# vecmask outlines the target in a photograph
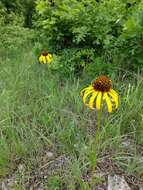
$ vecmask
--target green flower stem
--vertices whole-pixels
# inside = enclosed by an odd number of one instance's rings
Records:
[[[99,138],[100,134],[99,136],[100,132],[101,120],[101,111],[100,109],[97,113],[98,115],[97,121],[97,125],[96,134],[95,141],[96,147],[99,143],[100,138],[99,140]]]
[[[95,185],[96,181],[95,179],[94,181],[95,177],[96,170],[97,164],[97,148],[100,141],[100,134],[101,120],[101,110],[98,110],[97,115],[98,113],[97,120],[97,126],[95,139],[95,143],[93,147],[94,147],[93,153],[94,152],[95,153],[94,157],[95,155],[95,160],[92,171],[92,185]]]
[[[95,160],[94,171],[95,173],[97,162],[97,148],[100,141],[100,133],[101,119],[101,110],[98,110],[97,115],[97,126],[95,140],[95,147],[94,145],[95,151]]]

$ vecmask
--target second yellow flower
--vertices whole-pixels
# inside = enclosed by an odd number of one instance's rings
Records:
[[[39,63],[42,64],[48,64],[46,63],[50,64],[52,62],[53,58],[53,56],[49,53],[47,51],[43,51],[45,52],[42,52],[39,58]]]

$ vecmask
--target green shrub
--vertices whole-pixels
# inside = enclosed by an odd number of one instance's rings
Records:
[[[58,54],[55,65],[53,62],[53,68],[57,68],[60,73],[62,77],[63,76],[67,77],[76,75],[77,76],[81,75],[85,67],[86,67],[90,64],[94,62],[95,58],[95,50],[93,49],[88,49],[75,48],[71,48],[67,49],[64,49]]]
[[[29,29],[18,26],[9,25],[5,25],[0,28],[0,34],[1,38],[0,39],[0,43],[1,51],[4,50],[8,50],[6,51],[18,49],[21,45],[21,47],[25,47],[32,42],[35,38],[35,36],[34,31]]]
[[[22,26],[24,21],[24,19],[21,8],[20,2],[16,1],[14,2],[2,0],[0,3],[0,24],[3,25],[7,24],[16,25]]]
[[[104,64],[112,64],[117,67],[121,67],[127,69],[137,69],[138,67],[142,67],[143,63],[142,33],[143,27],[143,2],[139,0],[140,1],[130,0],[126,1],[122,0],[100,0],[102,1],[89,0],[85,1],[81,0],[54,0],[56,1],[37,0],[37,4],[36,8],[37,12],[37,19],[35,23],[36,27],[41,31],[41,39],[45,36],[45,40],[50,47],[57,50],[61,49],[68,48],[67,52],[71,48],[94,49],[96,53],[96,57],[102,60],[104,60]],[[69,63],[69,60],[64,61]],[[76,62],[72,64],[78,64]]]
[[[52,70],[57,70],[61,77],[70,78],[68,77],[72,78],[75,76],[77,77],[82,76],[88,80],[89,78],[91,79],[100,74],[111,74],[115,73],[116,69],[115,66],[109,63],[107,64],[103,58],[101,57],[97,57],[97,55],[94,49],[71,48],[66,48],[68,49],[62,49],[64,50],[58,53],[58,54],[54,56],[53,62],[50,66]]]
[[[37,11],[41,16],[38,23],[43,29],[49,38],[53,43],[59,43],[63,47],[68,46],[73,44],[76,45],[82,45],[86,46],[87,45],[96,47],[101,46],[110,42],[115,35],[114,33],[121,28],[119,24],[115,23],[122,18],[122,16],[126,10],[125,7],[125,3],[121,3],[117,4],[117,0],[107,1],[102,1],[98,3],[94,0],[83,1],[73,0],[58,0],[54,1],[54,4],[51,4],[50,1],[38,0],[37,3]],[[117,12],[120,11],[120,14]],[[115,29],[112,28],[115,27]]]

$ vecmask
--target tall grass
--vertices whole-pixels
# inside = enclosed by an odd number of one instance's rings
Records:
[[[69,164],[65,171],[64,180],[68,189],[75,189],[78,183],[82,189],[89,189],[88,183],[82,180],[83,175],[90,172],[91,162],[91,145],[95,138],[96,120],[96,112],[92,112],[87,109],[83,109],[81,98],[79,93],[82,88],[87,85],[84,79],[74,79],[66,81],[59,78],[58,73],[49,70],[47,66],[38,64],[32,50],[31,51],[30,47],[24,50],[22,49],[15,51],[15,54],[4,52],[0,58],[0,65],[1,69],[0,74],[0,106],[1,110],[0,115],[0,176],[4,176],[12,172],[17,167],[17,163],[21,161],[25,163],[30,167],[34,167],[40,161],[35,155],[43,154],[47,149],[54,153],[56,157],[63,155],[68,156]],[[143,143],[142,137],[143,135],[143,95],[142,91],[143,85],[143,78],[139,75],[135,77],[129,82],[125,80],[122,81],[117,79],[115,82],[115,88],[120,92],[120,109],[116,112],[110,115],[104,113],[102,124],[101,141],[99,145],[98,156],[98,163],[109,159],[120,167],[128,174],[136,174],[141,177],[143,169],[141,158],[142,152],[138,149]],[[49,188],[56,188],[50,186],[51,182],[60,188],[63,178],[59,173],[56,177],[51,176],[46,183]]]

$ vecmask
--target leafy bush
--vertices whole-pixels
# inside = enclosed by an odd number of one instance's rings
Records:
[[[20,2],[19,2],[15,0],[15,2],[8,1],[2,0],[0,3],[0,24],[2,25],[9,24],[22,26],[23,24],[24,17],[23,16],[21,9]]]
[[[54,0],[56,1],[37,0],[37,4],[36,8],[38,16],[35,25],[40,29],[42,34],[41,37],[45,36],[47,43],[55,49],[59,49],[68,48],[67,52],[71,48],[77,48],[94,49],[96,53],[96,57],[104,60],[104,64],[111,64],[129,69],[135,69],[142,66],[143,64],[142,32],[143,28],[143,1],[127,0],[128,1],[120,0],[100,0],[102,1],[89,0],[85,1],[81,0]],[[68,60],[64,62],[70,62]]]
[[[61,52],[54,56],[53,63],[50,65],[51,69],[56,70],[57,70],[59,74],[63,77],[67,78],[75,76],[77,77],[82,75],[87,78],[90,78],[91,79],[95,77],[95,75],[104,74],[111,74],[115,72],[115,70],[114,65],[105,63],[104,59],[100,58],[102,57],[97,57],[97,55],[94,49],[71,48],[66,48],[68,49],[64,49]]]
[[[18,49],[20,46],[25,47],[26,47],[29,42],[30,45],[31,41],[33,41],[35,37],[34,31],[18,26],[6,25],[0,28],[0,30],[1,39],[0,40],[0,47],[2,47],[1,50],[3,49],[10,50]]]
[[[67,77],[75,75],[78,76],[81,74],[85,67],[86,67],[90,64],[95,60],[95,51],[94,49],[90,49],[72,48],[68,48],[70,49],[65,49],[59,53],[56,60],[55,59],[56,63],[54,65],[53,63],[53,68],[54,68],[58,69],[61,75]]]

